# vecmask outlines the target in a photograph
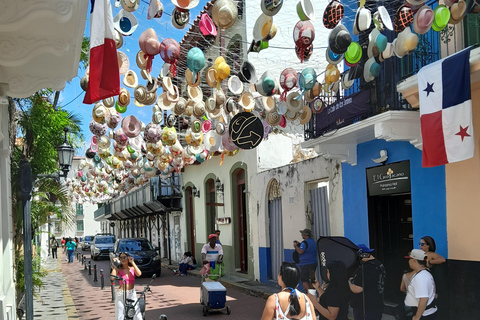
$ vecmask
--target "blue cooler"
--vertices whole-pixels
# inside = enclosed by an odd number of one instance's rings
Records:
[[[226,301],[226,288],[219,282],[202,282],[202,300],[205,305],[211,308],[216,309],[224,308]]]

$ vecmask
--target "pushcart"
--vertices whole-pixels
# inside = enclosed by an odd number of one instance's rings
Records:
[[[208,312],[222,312],[226,311],[229,316],[231,312],[230,306],[226,305],[226,288],[220,283],[221,277],[221,264],[218,275],[202,275],[201,279],[201,284],[200,301],[203,306],[203,316],[206,316]],[[213,281],[206,281],[207,278],[216,276],[218,278]]]

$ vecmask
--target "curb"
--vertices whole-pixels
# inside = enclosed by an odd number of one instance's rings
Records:
[[[79,317],[68,286],[64,278],[65,283],[66,284],[62,286],[62,292],[66,309],[67,316],[69,320],[72,319],[80,319]],[[55,271],[61,272],[63,277],[62,266],[62,259],[57,259],[58,269]]]

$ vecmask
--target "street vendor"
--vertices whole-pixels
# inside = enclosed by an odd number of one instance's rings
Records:
[[[203,265],[208,264],[213,267],[215,263],[221,264],[223,259],[223,249],[221,244],[217,243],[217,236],[214,234],[210,234],[208,238],[208,243],[205,244],[201,250],[202,256]]]

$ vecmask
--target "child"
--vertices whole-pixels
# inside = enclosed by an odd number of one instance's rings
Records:
[[[194,259],[192,259],[192,255],[191,252],[185,252],[184,255],[184,259],[180,261],[179,265],[179,269],[181,273],[181,274],[179,275],[184,276],[187,274],[187,270],[191,270],[195,268],[194,261]]]

